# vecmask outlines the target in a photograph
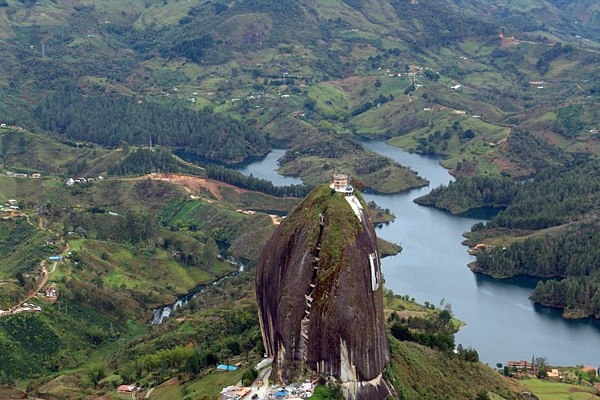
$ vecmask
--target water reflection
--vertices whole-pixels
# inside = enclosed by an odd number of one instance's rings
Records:
[[[263,158],[263,159],[240,166],[236,169],[247,176],[252,175],[256,178],[269,180],[276,186],[283,186],[297,184],[302,184],[302,180],[299,178],[280,175],[277,173],[278,165],[278,160],[284,155],[286,150],[282,149],[274,149]]]

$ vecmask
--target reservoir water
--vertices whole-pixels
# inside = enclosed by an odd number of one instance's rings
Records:
[[[546,358],[551,365],[600,365],[600,322],[595,320],[564,320],[556,310],[535,306],[528,298],[536,280],[528,279],[496,280],[470,271],[466,265],[474,259],[462,244],[462,233],[469,230],[478,219],[455,216],[433,208],[418,206],[412,200],[453,179],[439,164],[439,159],[409,153],[380,141],[364,142],[365,147],[411,168],[430,181],[430,186],[394,195],[363,194],[368,201],[373,200],[384,208],[389,208],[396,216],[396,221],[378,229],[377,234],[382,238],[402,245],[403,253],[381,260],[386,287],[398,294],[413,297],[420,303],[427,301],[439,307],[440,303],[451,304],[454,315],[468,324],[456,336],[456,344],[476,348],[481,360],[493,366],[499,362],[504,364],[509,360],[531,360],[532,356]],[[297,178],[283,178],[276,173],[278,159],[285,150],[274,150],[268,157],[240,168],[243,173],[270,180],[275,184],[282,185],[301,183]]]

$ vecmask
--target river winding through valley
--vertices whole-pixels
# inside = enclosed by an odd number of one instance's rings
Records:
[[[412,200],[427,193],[433,188],[450,182],[453,178],[439,164],[439,159],[412,154],[379,141],[364,142],[365,147],[411,168],[430,181],[430,186],[392,195],[363,194],[367,201],[373,200],[383,208],[388,208],[397,216],[394,222],[377,229],[377,234],[386,240],[401,244],[404,249],[401,254],[383,259],[382,264],[386,287],[398,294],[414,297],[419,303],[429,302],[439,307],[442,301],[451,305],[454,315],[468,324],[456,334],[456,344],[476,348],[481,360],[493,366],[497,363],[505,364],[509,360],[531,360],[532,356],[547,358],[550,365],[585,365],[598,366],[600,362],[600,322],[593,320],[564,320],[559,311],[536,306],[527,298],[535,285],[535,280],[522,278],[502,281],[471,272],[466,265],[474,259],[462,244],[462,234],[480,219],[454,216],[436,209],[417,205]],[[265,158],[239,168],[242,173],[270,180],[277,186],[301,183],[299,179],[277,175],[277,161],[286,151],[276,148]]]

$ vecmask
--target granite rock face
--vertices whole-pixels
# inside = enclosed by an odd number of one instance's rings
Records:
[[[384,323],[381,273],[375,231],[369,214],[360,196],[338,193],[326,186],[320,186],[311,192],[287,217],[266,244],[259,259],[256,281],[257,296],[262,334],[267,354],[274,357],[273,374],[287,384],[299,379],[308,371],[332,377],[342,383],[347,399],[384,399],[390,392],[390,386],[382,379],[382,371],[391,358]]]

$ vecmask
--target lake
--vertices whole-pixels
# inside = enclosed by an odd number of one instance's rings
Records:
[[[379,141],[363,142],[365,147],[411,168],[430,181],[430,186],[392,195],[363,194],[367,201],[373,200],[383,208],[388,208],[397,216],[394,222],[377,229],[377,234],[384,239],[403,245],[403,253],[381,260],[386,287],[401,295],[407,294],[421,303],[427,301],[439,307],[442,303],[451,305],[454,315],[468,324],[456,334],[456,344],[476,348],[481,360],[493,366],[499,362],[504,364],[509,360],[531,360],[532,356],[546,358],[551,365],[600,365],[600,322],[595,320],[564,320],[558,311],[533,305],[528,296],[536,282],[532,279],[496,280],[470,271],[466,265],[475,259],[461,243],[464,239],[461,234],[481,219],[456,216],[436,209],[415,204],[413,199],[429,192],[432,188],[448,183],[453,179],[439,163],[439,159],[412,154]],[[269,180],[278,186],[301,183],[297,178],[283,177],[277,174],[277,160],[286,151],[279,149],[272,152],[265,158],[239,168],[242,173]]]

